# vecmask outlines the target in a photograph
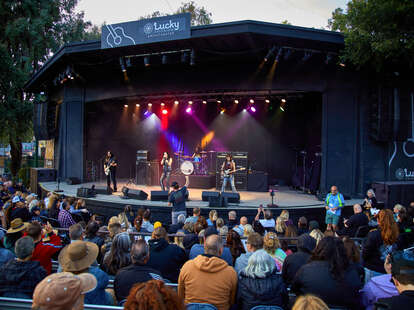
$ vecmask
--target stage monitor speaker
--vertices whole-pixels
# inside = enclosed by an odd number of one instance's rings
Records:
[[[125,196],[132,199],[143,200],[147,200],[148,194],[145,192],[141,190],[136,190],[125,187],[123,187],[122,190],[123,194],[124,193],[126,192]]]
[[[90,198],[95,196],[92,189],[91,188],[87,188],[81,187],[77,189],[77,197]]]
[[[216,191],[203,191],[202,194],[202,201],[209,201],[210,198],[215,198],[219,199],[220,197],[220,192]]]
[[[66,179],[66,183],[69,185],[77,185],[81,183],[80,179],[76,177],[70,177]]]
[[[224,192],[221,194],[223,199],[229,203],[240,203],[240,194],[238,193],[226,192]]]
[[[110,187],[104,186],[97,186],[93,185],[92,188],[93,192],[96,194],[108,195],[112,195],[112,189]]]
[[[168,191],[151,191],[151,201],[168,201]]]

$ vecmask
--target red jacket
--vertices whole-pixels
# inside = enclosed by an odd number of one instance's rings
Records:
[[[48,274],[51,274],[52,270],[52,257],[54,254],[62,249],[62,245],[60,237],[53,233],[49,235],[50,240],[46,242],[43,241],[43,239],[35,244],[35,248],[32,257],[32,261],[39,261],[40,265],[45,269]]]

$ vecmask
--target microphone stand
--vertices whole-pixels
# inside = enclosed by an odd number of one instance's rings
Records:
[[[60,179],[58,176],[57,181],[57,189],[54,190],[54,192],[59,193],[60,192],[64,192],[64,190],[61,190],[60,187]]]

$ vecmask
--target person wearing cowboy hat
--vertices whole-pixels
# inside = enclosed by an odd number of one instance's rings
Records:
[[[33,296],[33,302],[32,309],[39,310],[80,310],[84,308],[84,295],[96,288],[97,284],[96,278],[92,275],[87,273],[76,275],[66,272],[58,273],[50,275],[40,282],[36,287]]]
[[[85,295],[85,304],[110,305],[114,305],[114,300],[110,293],[105,291],[109,281],[109,276],[97,266],[96,260],[99,252],[99,248],[95,243],[84,241],[75,241],[64,248],[60,253],[58,259],[60,266],[64,272],[70,272],[77,275],[88,273],[94,275],[97,281],[97,285],[95,289]]]
[[[22,237],[29,223],[23,222],[21,218],[16,218],[11,222],[10,227],[7,231],[7,232],[3,239],[3,247],[9,250],[15,254],[14,250],[15,244],[18,239]]]

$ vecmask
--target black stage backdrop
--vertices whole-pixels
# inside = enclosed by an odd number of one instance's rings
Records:
[[[263,98],[255,100],[256,113],[242,110],[249,106],[249,98],[240,99],[240,103],[235,105],[233,100],[219,104],[212,102],[203,105],[200,100],[193,102],[191,114],[186,113],[189,98],[178,105],[166,101],[167,116],[162,116],[160,104],[163,100],[153,101],[152,109],[154,115],[144,115],[151,99],[127,99],[123,98],[89,103],[85,104],[85,138],[86,160],[98,163],[108,149],[114,152],[119,161],[118,178],[128,178],[134,175],[136,150],[149,150],[150,160],[159,159],[163,151],[173,152],[179,149],[191,155],[198,144],[207,143],[205,150],[228,151],[244,151],[249,153],[249,167],[254,170],[268,172],[271,183],[278,179],[289,183],[295,170],[296,150],[307,150],[309,155],[320,151],[321,137],[321,115],[322,99],[320,93],[306,93],[299,96],[288,97],[284,113],[279,109],[280,99],[266,104]],[[221,109],[225,109],[225,113],[220,114]]]

